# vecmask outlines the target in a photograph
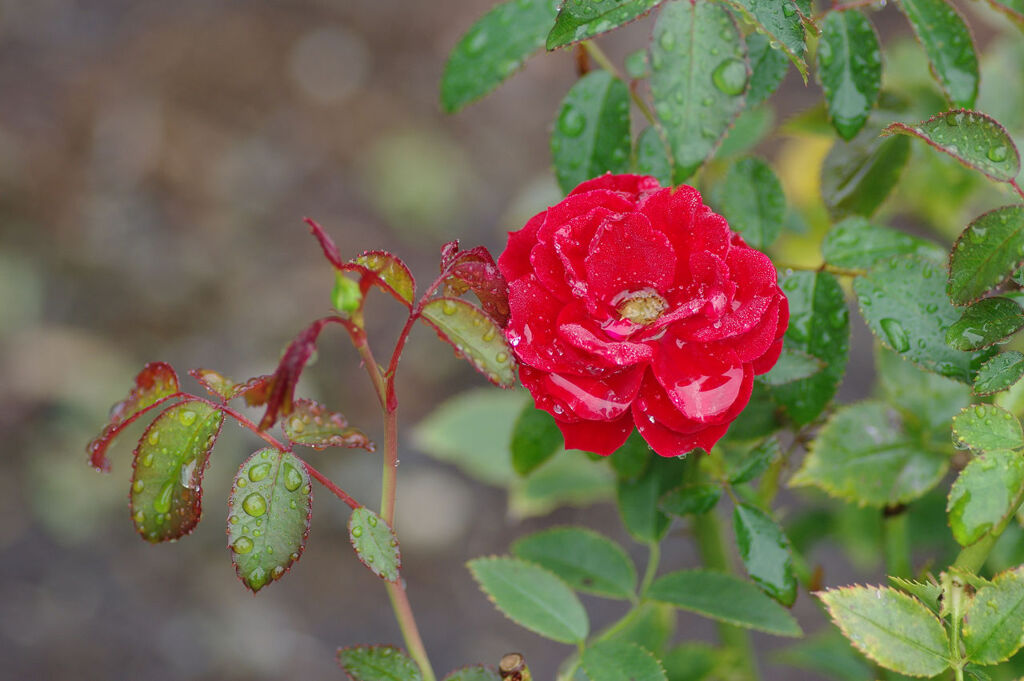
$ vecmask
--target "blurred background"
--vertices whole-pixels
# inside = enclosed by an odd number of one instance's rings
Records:
[[[422,281],[434,278],[440,245],[453,238],[501,252],[506,232],[561,198],[550,172],[547,136],[558,103],[577,75],[571,51],[538,56],[494,94],[453,117],[441,114],[436,90],[447,53],[491,0],[292,0],[286,1],[0,0],[0,428],[4,441],[0,475],[0,676],[13,679],[337,679],[336,646],[401,640],[382,587],[353,557],[345,528],[348,510],[318,487],[308,550],[289,576],[253,598],[235,578],[224,536],[225,500],[233,471],[259,441],[227,424],[206,477],[206,517],[194,534],[174,545],[148,546],[133,531],[127,505],[133,430],[112,448],[113,474],[100,476],[86,465],[85,447],[145,361],[169,360],[181,373],[199,365],[241,378],[270,371],[286,343],[307,321],[328,311],[333,275],[303,223],[304,215],[320,220],[348,258],[367,248],[386,248],[403,257]],[[552,523],[580,522],[629,544],[611,504],[565,508],[543,518],[509,507],[505,491],[475,482],[454,467],[428,458],[413,445],[412,427],[446,398],[484,382],[426,330],[418,330],[405,354],[399,384],[403,429],[398,514],[406,579],[428,649],[439,672],[521,651],[532,661],[537,679],[551,678],[566,649],[508,623],[476,589],[463,565],[470,556],[505,552],[511,539]],[[999,193],[932,153],[925,168],[909,172],[886,211],[913,230],[929,225],[946,241]],[[383,436],[371,391],[344,336],[328,331],[299,391],[338,409],[378,441]],[[776,161],[791,202],[806,210],[806,236],[782,245],[794,260],[816,258],[817,168],[830,142],[805,130],[774,136],[758,149]],[[1021,122],[1020,35],[977,3],[964,3],[1002,91],[991,101],[984,79],[980,109]],[[890,7],[873,14],[892,64],[892,49],[907,53],[887,75],[891,87],[916,83],[936,97],[921,54],[900,14]],[[313,452],[309,459],[357,498],[375,506],[380,459],[361,450]],[[828,584],[878,577],[870,548],[857,561],[826,546],[811,559],[825,563]],[[805,87],[793,71],[768,107],[776,124],[820,99],[816,84]],[[378,294],[367,310],[370,338],[384,355],[402,322],[401,309]],[[841,399],[861,397],[871,388],[870,337],[858,326],[853,367]],[[642,46],[652,26],[649,17],[601,41],[616,60]],[[686,540],[670,542],[664,570],[695,563]],[[598,627],[620,615],[622,605],[587,597]],[[811,631],[824,621],[803,593],[795,612]],[[680,636],[707,639],[714,634],[704,621],[683,619]],[[495,435],[478,448],[500,456],[506,444]],[[767,678],[799,678],[776,667]]]

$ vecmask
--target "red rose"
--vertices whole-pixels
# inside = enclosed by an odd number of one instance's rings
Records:
[[[520,377],[539,407],[554,416],[568,447],[608,455],[622,445],[636,425],[646,442],[661,456],[679,456],[699,447],[709,451],[749,401],[754,376],[768,371],[778,359],[789,316],[788,301],[777,285],[776,270],[768,257],[746,245],[723,218],[704,205],[693,187],[662,188],[653,177],[609,174],[580,184],[565,200],[532,218],[521,230],[512,233],[497,265],[509,283],[510,319],[505,332],[521,364]]]

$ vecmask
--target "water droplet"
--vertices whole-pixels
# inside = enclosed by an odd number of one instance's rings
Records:
[[[136,524],[140,524],[144,523],[145,519],[145,515],[143,511],[139,509],[134,515],[134,520]]]
[[[456,311],[456,305],[453,301],[445,300],[442,305],[442,310],[445,315],[454,315]]]
[[[236,479],[236,487],[241,488],[243,488],[247,486],[247,481],[244,477],[240,477]]]
[[[714,71],[712,75],[712,80],[716,88],[722,92],[729,95],[738,95],[742,93],[746,87],[747,81],[747,67],[743,62],[737,59],[730,58],[723,61]]]
[[[666,30],[661,35],[659,39],[659,44],[662,49],[666,51],[672,51],[675,46],[675,37],[671,31]]]
[[[151,452],[145,455],[141,462],[144,467],[148,467],[152,465],[154,458],[153,452]]]
[[[886,318],[881,320],[880,325],[891,347],[897,352],[902,353],[907,351],[910,347],[909,341],[906,332],[900,322],[891,318]]]
[[[496,356],[496,361],[499,363],[504,363],[508,361],[508,354],[504,352],[499,352]]]
[[[378,522],[377,518],[374,516],[369,516],[367,523],[372,527],[376,527],[376,526]]]
[[[358,538],[362,536],[363,530],[361,526],[355,526],[351,529],[351,533],[353,537]]]
[[[244,511],[250,515],[256,517],[263,515],[266,512],[267,506],[265,499],[258,493],[252,493],[247,496],[243,502],[242,506]]]
[[[291,418],[289,423],[291,430],[297,433],[303,433],[305,426],[305,424],[301,418],[296,416],[296,417]]]
[[[307,495],[311,493],[311,484],[307,484],[302,487],[302,492]]]
[[[987,155],[990,160],[994,162],[1001,162],[1005,161],[1008,155],[1008,151],[1006,146],[1000,145],[998,146],[993,146],[988,150]]]
[[[496,332],[495,328],[492,326],[483,334],[482,339],[485,342],[490,342],[495,338]]]
[[[790,4],[784,0],[783,8],[783,12],[784,16],[788,17],[792,17],[795,13],[795,8]]]
[[[135,480],[132,486],[133,492],[138,493],[142,492],[145,488],[145,484],[143,480]]]
[[[561,133],[568,137],[577,137],[582,133],[586,125],[586,121],[585,117],[579,109],[571,104],[567,104],[562,110],[559,116],[558,127]],[[454,314],[454,309],[449,313],[446,306],[444,310],[446,314]]]
[[[162,486],[159,494],[153,503],[153,507],[156,512],[160,514],[167,513],[170,509],[175,483],[172,481],[168,481]]]
[[[261,568],[257,567],[250,572],[248,576],[248,582],[251,589],[257,590],[266,584],[267,579],[266,572]]]
[[[189,426],[195,422],[197,415],[194,411],[190,410],[185,410],[180,413],[179,418],[180,422],[185,426]]]
[[[148,434],[147,440],[150,445],[155,445],[158,443],[160,434],[158,430],[154,429]]]
[[[292,509],[296,509],[297,508],[297,504],[295,500],[293,498],[289,503],[289,507]]]
[[[265,478],[271,471],[271,463],[260,463],[250,468],[248,472],[248,477],[252,482],[257,482]]]
[[[979,405],[975,407],[975,413],[977,417],[984,417],[986,411],[984,407],[980,405]]]
[[[254,544],[250,538],[243,536],[240,537],[233,543],[232,548],[235,553],[242,554],[246,554],[252,551]]]
[[[272,571],[272,578],[276,580],[281,578],[285,572],[285,568],[281,566],[275,566]]]
[[[299,488],[303,482],[303,478],[300,472],[293,466],[289,463],[285,462],[283,466],[284,474],[284,484],[287,490],[292,492]]]
[[[481,28],[476,30],[469,38],[466,44],[465,49],[466,53],[470,55],[475,55],[481,52],[487,42],[488,38],[486,30]]]
[[[237,524],[239,521],[239,516],[233,514],[229,516],[228,520],[229,524]]]

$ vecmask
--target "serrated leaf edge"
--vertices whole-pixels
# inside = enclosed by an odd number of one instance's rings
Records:
[[[395,557],[395,566],[396,576],[394,580],[389,580],[382,574],[382,570],[371,562],[367,562],[360,551],[356,548],[354,538],[352,534],[352,526],[355,516],[356,508],[350,515],[347,527],[349,534],[349,540],[358,559],[365,567],[378,577],[387,582],[397,584],[401,577],[402,560],[397,535],[393,527],[383,518],[376,513],[364,506],[360,509],[364,509],[375,517],[387,527],[392,538],[395,543],[392,547]]]

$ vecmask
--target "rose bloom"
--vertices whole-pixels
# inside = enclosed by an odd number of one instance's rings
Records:
[[[693,187],[663,188],[650,176],[608,174],[580,184],[565,200],[533,217],[522,229],[512,233],[497,265],[509,283],[510,318],[505,333],[521,364],[520,377],[539,407],[554,416],[568,447],[609,455],[624,443],[634,427],[659,456],[681,456],[696,448],[710,450],[749,401],[755,376],[769,371],[779,357],[789,316],[787,299],[777,285],[777,272],[768,257],[746,245],[740,236],[731,231],[725,219],[703,204],[700,194]]]

